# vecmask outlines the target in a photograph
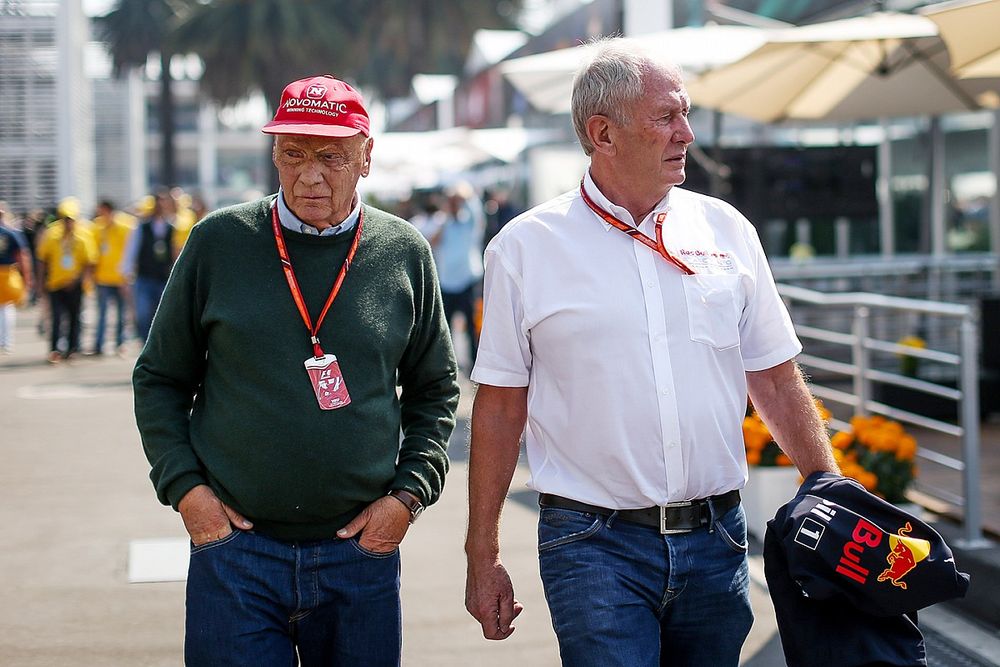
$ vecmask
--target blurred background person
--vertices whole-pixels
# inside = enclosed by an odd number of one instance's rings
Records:
[[[173,259],[175,260],[186,243],[193,227],[201,217],[193,209],[194,198],[178,186],[169,191],[170,196],[173,201],[175,213],[173,222],[174,228],[172,246]]]
[[[46,228],[40,240],[37,252],[40,265],[40,280],[45,286],[50,317],[50,348],[48,359],[50,363],[56,363],[62,359],[68,359],[80,350],[81,308],[84,282],[89,276],[97,259],[97,253],[91,232],[83,220],[79,219],[79,208],[77,203],[65,200],[59,206],[60,218]],[[61,345],[64,326],[66,331],[65,345]]]
[[[97,250],[97,261],[94,273],[94,281],[96,285],[98,309],[95,336],[91,354],[100,356],[103,352],[109,305],[114,305],[116,312],[115,343],[119,354],[123,352],[125,340],[126,304],[126,279],[121,268],[127,242],[135,227],[135,222],[132,216],[117,210],[111,201],[103,200],[98,204],[93,224],[93,233]]]
[[[136,328],[139,337],[145,344],[153,317],[160,300],[177,253],[176,248],[175,223],[177,215],[176,203],[169,191],[161,190],[155,196],[150,214],[140,221],[137,229],[129,237],[120,271],[132,285]]]
[[[17,306],[27,300],[32,284],[32,271],[30,246],[27,240],[12,224],[12,217],[6,209],[5,202],[0,201],[0,353],[8,354],[13,351]]]
[[[29,300],[30,305],[35,305],[42,289],[37,278],[39,271],[36,249],[38,245],[38,241],[45,224],[45,210],[35,208],[29,211],[22,216],[21,230],[27,242],[30,255],[32,279]]]
[[[483,273],[482,245],[485,223],[482,206],[471,186],[466,183],[460,183],[446,190],[441,212],[429,215],[418,227],[431,244],[439,278],[446,318],[454,336],[457,332],[452,320],[457,313],[463,314],[468,345],[470,366],[475,362],[478,340],[476,305],[480,292]]]
[[[511,204],[509,191],[503,188],[484,193],[484,210],[486,218],[486,223],[483,241],[483,249],[498,232],[511,220],[518,214],[517,209]]]

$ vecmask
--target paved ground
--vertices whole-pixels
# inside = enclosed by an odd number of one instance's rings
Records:
[[[4,526],[4,548],[0,552],[0,665],[39,666],[99,665],[103,667],[181,664],[183,589],[181,582],[128,584],[128,545],[133,539],[185,537],[178,515],[156,502],[132,417],[129,375],[134,357],[85,358],[51,367],[44,360],[45,347],[33,330],[34,315],[22,313],[15,354],[0,358],[0,525]],[[545,667],[559,664],[556,647],[538,580],[534,536],[535,513],[530,492],[516,492],[506,511],[503,534],[503,555],[525,607],[514,636],[503,642],[487,642],[463,608],[465,503],[465,432],[471,392],[466,392],[460,412],[464,419],[453,441],[454,466],[442,501],[427,512],[405,540],[403,550],[404,659],[405,665],[460,665]],[[758,620],[745,649],[744,666],[770,667],[782,664],[768,597],[759,583],[752,590]],[[526,471],[520,468],[513,488],[522,489]],[[761,582],[759,559],[751,563]]]

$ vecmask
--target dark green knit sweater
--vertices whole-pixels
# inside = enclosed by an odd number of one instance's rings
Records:
[[[226,502],[254,522],[257,530],[281,539],[330,538],[365,506],[394,487],[409,490],[431,505],[441,492],[448,465],[446,449],[458,400],[456,366],[429,246],[412,225],[365,205],[362,236],[354,263],[319,333],[325,353],[337,356],[352,403],[332,411],[320,410],[303,363],[313,353],[307,330],[295,306],[280,265],[269,215],[273,197],[215,212],[195,227],[173,270],[133,377],[137,422],[159,500],[174,507],[193,486],[206,482]],[[314,323],[347,254],[353,232],[325,238],[283,230],[291,260]]]

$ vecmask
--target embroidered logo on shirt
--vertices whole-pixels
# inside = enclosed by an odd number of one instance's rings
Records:
[[[732,254],[727,251],[682,248],[678,252],[683,262],[698,273],[737,273],[736,262]]]

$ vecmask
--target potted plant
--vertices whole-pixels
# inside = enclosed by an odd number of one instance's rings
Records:
[[[875,414],[875,416],[856,416],[851,419],[851,430],[834,434],[832,441],[835,457],[844,475],[857,479],[866,489],[892,503],[906,503],[905,492],[916,477],[915,457],[917,446],[916,440],[904,430],[900,423]]]
[[[771,519],[780,507],[794,496],[802,479],[788,456],[783,453],[773,438],[769,430],[752,406],[748,406],[747,414],[743,421],[743,434],[749,473],[747,483],[742,492],[742,499],[747,519],[748,531],[759,539],[763,539],[767,521]],[[817,407],[824,422],[829,420],[830,414],[818,399]]]

